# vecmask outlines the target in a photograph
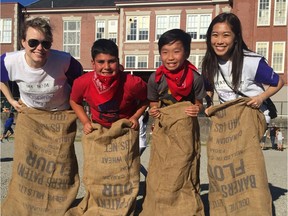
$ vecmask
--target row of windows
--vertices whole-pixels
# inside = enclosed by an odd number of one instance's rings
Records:
[[[271,0],[259,0],[258,3],[258,8],[257,25],[260,26],[266,26],[270,25],[271,10]],[[287,0],[274,0],[274,14],[273,25],[277,26],[278,25],[286,25],[287,21]]]
[[[275,72],[279,73],[283,73],[284,71],[285,51],[285,47],[286,43],[284,42],[273,42],[272,46],[272,61],[271,65]],[[130,69],[147,69],[148,67],[148,56],[146,55],[126,55],[125,58],[125,68],[129,70]],[[256,52],[263,56],[268,60],[268,58],[269,42],[257,42],[256,45]],[[196,67],[201,68],[201,64],[204,57],[204,54],[201,54],[197,55],[190,55],[188,59],[191,63],[195,65]],[[157,68],[162,64],[161,60],[160,55],[155,55],[154,60],[154,67]]]
[[[272,45],[272,54],[271,65],[275,72],[282,73],[283,73],[284,69],[285,53],[285,49],[286,43],[284,42],[273,42]],[[263,56],[268,60],[269,52],[268,54],[269,48],[269,42],[256,42],[256,52]]]

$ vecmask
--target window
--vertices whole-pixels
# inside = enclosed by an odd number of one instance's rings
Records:
[[[274,13],[274,25],[286,25],[287,19],[287,6],[288,8],[287,1],[285,0],[275,0]]]
[[[285,51],[285,42],[273,42],[272,53],[272,68],[273,68],[275,72],[280,73],[284,73],[284,69]]]
[[[117,34],[118,24],[118,20],[96,20],[96,40],[98,39],[105,38],[109,39],[116,43],[117,43]]]
[[[80,21],[64,21],[64,33],[63,31],[64,37],[64,51],[69,52],[72,56],[76,58],[80,58]]]
[[[270,0],[259,0],[258,5],[258,10],[257,25],[261,26],[262,25],[270,25],[270,6],[271,8]]]
[[[96,40],[99,39],[105,38],[105,21],[103,20],[97,20],[96,23]]]
[[[202,66],[202,61],[204,57],[204,54],[199,54],[197,55],[190,55],[188,59],[196,68],[201,68]]]
[[[149,23],[150,21],[149,16],[127,16],[127,41],[148,41],[149,31]]]
[[[154,60],[155,63],[154,66],[156,68],[160,67],[162,65],[162,61],[160,55],[155,55]]]
[[[162,34],[168,30],[175,28],[180,28],[180,15],[160,15],[156,17],[156,39],[158,40]]]
[[[0,19],[0,43],[11,43],[12,41],[12,19],[8,18],[6,19]]]
[[[137,56],[126,56],[126,63],[125,68],[133,68],[135,69],[148,68],[148,56],[144,55],[139,55]]]
[[[269,43],[270,42],[256,42],[256,52],[261,55],[263,56],[268,60]]]
[[[197,40],[205,40],[206,38],[206,33],[208,28],[211,21],[211,15],[209,14],[188,14],[187,17],[187,33],[190,34],[192,39]]]

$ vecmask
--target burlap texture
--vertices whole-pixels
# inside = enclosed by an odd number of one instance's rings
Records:
[[[135,207],[137,194],[138,194],[140,177],[139,170],[140,165],[139,148],[139,141],[138,132],[130,128],[131,123],[126,119],[122,119],[112,124],[110,129],[105,128],[98,124],[93,124],[94,131],[90,134],[83,136],[82,141],[83,145],[84,163],[83,181],[86,189],[86,193],[83,199],[78,206],[69,210],[65,215],[68,216],[120,216],[133,215]]]
[[[63,111],[51,112],[38,110],[31,108],[23,107],[22,112],[18,114],[15,131],[14,152],[14,156],[12,176],[8,190],[8,194],[2,206],[2,216],[63,216],[72,203],[76,198],[79,186],[78,166],[74,148],[74,141],[76,134],[76,121],[77,117],[73,111]]]
[[[200,166],[200,131],[197,117],[190,117],[183,111],[192,104],[189,102],[181,102],[176,104],[160,109],[161,113],[160,119],[155,120],[155,127],[153,131],[149,165],[148,170],[146,196],[143,205],[143,209],[140,216],[167,216],[204,215],[204,210],[199,190],[200,190],[199,170]]]
[[[209,139],[207,143],[208,165],[209,189],[209,194],[210,216],[224,216],[226,215],[233,216],[251,215],[272,216],[272,204],[271,195],[269,190],[267,177],[264,158],[259,142],[265,130],[266,126],[265,117],[259,110],[250,108],[245,104],[251,99],[245,98],[241,98],[212,107],[208,114],[211,118],[212,125]]]

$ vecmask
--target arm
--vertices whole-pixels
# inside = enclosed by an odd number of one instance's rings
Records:
[[[275,94],[283,87],[284,83],[283,79],[279,76],[279,80],[277,86],[272,86],[270,85],[264,92],[257,96],[253,97],[251,97],[251,100],[246,104],[258,109],[266,99],[274,95]]]
[[[20,111],[21,106],[18,101],[15,100],[11,92],[8,82],[0,82],[0,87],[1,93],[2,91],[8,101],[15,109],[15,110]]]
[[[144,100],[143,102],[142,100],[138,106],[138,108],[134,114],[134,115],[129,118],[129,122],[130,120],[132,124],[131,128],[133,129],[137,129],[139,128],[139,124],[138,120],[140,117],[144,112],[148,106],[148,100]]]
[[[72,108],[75,112],[77,116],[81,122],[83,126],[83,131],[86,135],[92,132],[93,130],[91,122],[85,111],[83,106],[70,99],[70,104]]]
[[[193,105],[186,108],[185,111],[185,112],[188,116],[195,117],[198,115],[199,111],[203,109],[203,100],[196,99],[195,101],[195,105],[194,103]]]
[[[150,101],[150,104],[149,115],[153,117],[154,118],[158,118],[162,115],[161,114],[159,110],[159,102],[157,101]]]

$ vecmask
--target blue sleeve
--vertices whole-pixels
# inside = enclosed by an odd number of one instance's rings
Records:
[[[4,60],[6,56],[6,54],[2,54],[4,55],[1,55],[0,59],[1,65],[1,71],[0,69],[1,73],[1,77],[0,80],[1,82],[5,82],[9,81],[8,71],[7,70],[4,63]]]
[[[256,73],[255,80],[256,82],[261,83],[266,85],[277,86],[279,81],[279,76],[278,74],[274,72],[273,68],[270,67],[267,63],[264,58],[262,58],[259,63]]]
[[[65,74],[68,80],[68,83],[72,86],[75,79],[79,77],[83,74],[83,70],[82,66],[75,58],[71,57],[70,64],[68,69],[66,73]]]

